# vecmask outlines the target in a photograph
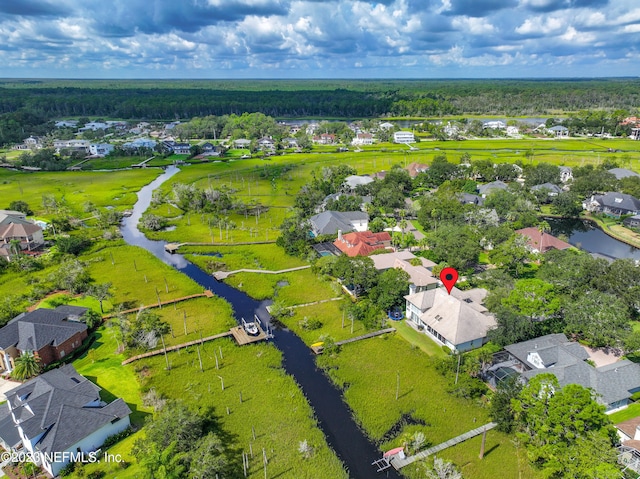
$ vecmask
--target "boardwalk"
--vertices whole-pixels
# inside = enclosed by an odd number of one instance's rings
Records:
[[[404,459],[401,459],[397,456],[393,456],[389,461],[394,468],[398,470],[416,461],[426,458],[443,450],[458,444],[476,436],[483,434],[483,432],[495,428],[498,424],[492,422],[478,428],[474,429],[440,444],[420,452],[412,456],[405,457]]]
[[[224,243],[206,242],[208,243],[198,242],[167,243],[164,249],[172,254],[176,253],[179,248],[183,246],[218,246],[222,247],[229,246],[254,245],[274,244],[277,242],[275,241],[264,241],[246,242]]]
[[[224,337],[232,336],[231,330],[217,335],[210,336],[200,339],[195,340],[177,345],[167,347],[162,349],[151,351],[138,355],[134,356],[123,361],[121,365],[125,365],[137,360],[158,355],[160,354],[164,354],[165,350],[169,352],[175,351],[182,348],[199,344],[216,339]]]
[[[235,274],[243,272],[263,274],[280,274],[295,271],[307,269],[311,267],[310,265],[306,265],[277,271],[266,270],[246,269],[241,269],[228,272],[220,271],[214,273],[213,275],[215,279],[219,281],[225,279],[229,276]]]
[[[139,310],[159,307],[191,299],[203,297],[209,298],[213,297],[213,293],[206,289],[203,293],[186,296],[168,300],[162,301],[162,302],[130,309],[121,311],[117,313],[108,314],[103,316],[103,320],[109,319],[119,314],[128,314],[140,311]]]
[[[346,344],[370,338],[389,333],[397,331],[394,328],[388,328],[376,331],[366,334],[333,343],[337,346],[340,346]],[[323,350],[323,346],[311,346],[312,351],[316,354],[321,354]]]

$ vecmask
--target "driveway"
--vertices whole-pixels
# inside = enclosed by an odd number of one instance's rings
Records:
[[[6,393],[21,385],[23,383],[12,381],[6,380],[2,378],[0,378],[0,402],[2,402],[6,400]]]

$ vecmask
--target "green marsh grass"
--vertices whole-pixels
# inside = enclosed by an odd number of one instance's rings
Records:
[[[161,394],[169,398],[180,399],[190,406],[200,408],[213,407],[223,429],[234,436],[234,444],[240,451],[249,452],[251,446],[254,456],[250,461],[250,478],[264,478],[262,452],[264,447],[268,460],[268,476],[297,479],[323,477],[340,479],[347,477],[340,462],[327,445],[323,435],[318,428],[311,409],[292,378],[281,369],[281,353],[270,344],[264,343],[238,347],[231,340],[221,339],[206,343],[199,349],[205,372],[200,371],[197,349],[193,347],[168,354],[171,370],[166,370],[165,357],[159,356],[139,361],[134,365],[140,373],[145,388],[153,387]],[[303,459],[298,451],[299,443],[305,440],[315,448],[315,454],[309,459]],[[216,368],[214,354],[218,356],[220,370]],[[254,441],[252,427],[257,435]]]

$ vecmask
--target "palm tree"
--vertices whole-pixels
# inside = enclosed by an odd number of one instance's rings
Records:
[[[545,252],[543,244],[544,240],[544,233],[550,231],[551,227],[547,221],[542,221],[537,227],[538,233],[539,231],[541,235],[540,244],[540,253],[544,253]]]
[[[12,373],[12,377],[18,380],[25,380],[37,375],[40,371],[40,365],[39,358],[31,351],[24,351],[14,362],[15,364]]]

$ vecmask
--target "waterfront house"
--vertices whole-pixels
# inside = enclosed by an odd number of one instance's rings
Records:
[[[131,410],[120,397],[108,404],[100,398],[100,388],[78,373],[70,363],[58,369],[54,369],[32,379],[7,393],[7,402],[0,406],[0,442],[14,452],[39,453],[39,464],[52,476],[57,476],[62,468],[71,460],[70,454],[84,453],[88,454],[98,450],[108,437],[118,433],[129,427]]]
[[[24,313],[14,318],[0,330],[0,371],[12,372],[14,365],[14,360],[24,352],[30,351],[37,355],[42,366],[46,366],[63,358],[78,348],[87,337],[87,326],[80,320],[88,309],[74,306],[59,306],[55,309],[41,308],[28,313]]]
[[[463,352],[480,347],[487,342],[487,332],[498,324],[482,303],[488,291],[479,288],[463,291],[454,287],[449,295],[444,288],[428,289],[405,296],[406,304],[406,318],[410,325],[423,332],[437,343],[446,346],[454,352]]]
[[[627,407],[633,394],[640,391],[640,365],[627,360],[622,360],[605,366],[595,367],[588,363],[589,355],[585,348],[577,342],[569,341],[564,334],[552,334],[506,346],[507,356],[502,357],[501,362],[493,365],[490,369],[495,371],[501,367],[508,368],[521,373],[525,381],[541,373],[550,373],[556,376],[560,385],[578,384],[591,389],[596,394],[597,400],[605,406],[608,413]]]

